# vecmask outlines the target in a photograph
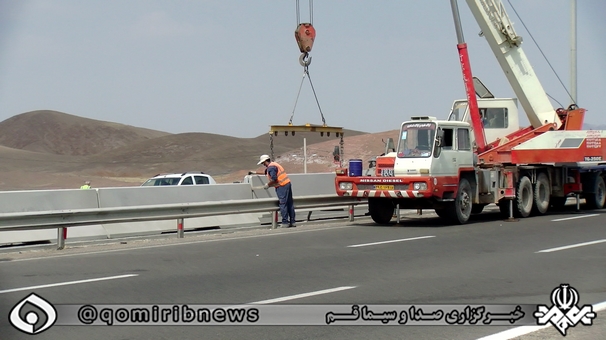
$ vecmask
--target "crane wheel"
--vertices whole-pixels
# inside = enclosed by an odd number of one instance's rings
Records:
[[[389,223],[393,216],[395,209],[392,200],[388,199],[378,198],[368,198],[368,204],[369,212],[374,222],[381,225],[385,225]]]
[[[538,215],[542,215],[546,213],[549,209],[550,203],[551,188],[548,176],[544,173],[540,173],[537,177],[536,182],[534,186],[533,197],[533,212]]]
[[[514,200],[514,215],[517,217],[528,217],[532,211],[533,203],[533,189],[532,184],[530,180],[527,176],[522,176],[519,181],[517,187],[516,193],[516,197]]]
[[[469,219],[472,213],[472,199],[473,195],[471,186],[469,182],[466,178],[462,178],[459,183],[457,194],[454,202],[451,203],[449,207],[449,212],[450,218],[452,223],[457,224],[465,224]]]
[[[600,209],[604,208],[605,203],[606,199],[606,185],[602,176],[598,174],[592,177],[590,182],[586,185],[592,191],[588,193],[583,193],[586,201],[586,207],[590,209]],[[583,187],[585,187],[585,183],[583,183]]]

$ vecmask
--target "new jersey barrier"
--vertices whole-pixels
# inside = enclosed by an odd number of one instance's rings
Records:
[[[55,228],[69,227],[69,238],[110,238],[121,235],[147,234],[174,231],[177,225],[176,220],[187,229],[214,227],[224,227],[232,225],[253,225],[259,223],[262,216],[279,211],[274,189],[252,189],[265,184],[266,176],[246,176],[243,183],[191,186],[102,188],[89,190],[41,190],[0,192],[0,244],[53,240],[58,236]],[[295,208],[299,211],[353,205],[361,202],[338,197],[334,193],[334,174],[330,173],[315,174],[291,174],[295,197]]]

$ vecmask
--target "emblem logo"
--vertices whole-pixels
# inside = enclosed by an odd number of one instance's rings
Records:
[[[53,305],[44,299],[33,293],[32,293],[14,306],[10,312],[9,321],[14,327],[23,332],[29,334],[38,334],[50,328],[55,322],[57,318],[57,313]]]
[[[537,311],[534,312],[534,315],[537,320],[538,325],[545,325],[549,322],[558,329],[561,334],[566,337],[567,328],[576,326],[580,322],[585,325],[592,325],[592,321],[596,316],[592,305],[583,305],[580,309],[576,306],[579,300],[579,295],[577,290],[568,284],[560,284],[560,286],[555,288],[551,294],[552,306],[542,305],[537,305]]]

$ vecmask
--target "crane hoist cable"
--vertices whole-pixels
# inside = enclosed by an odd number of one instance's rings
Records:
[[[310,54],[316,36],[316,32],[313,26],[313,0],[309,0],[309,22],[301,22],[300,7],[299,0],[296,0],[296,6],[297,26],[295,30],[295,38],[301,54],[298,61],[303,68],[303,74],[288,125],[272,125],[269,132],[270,138],[270,144],[271,158],[274,159],[274,142],[273,137],[278,135],[278,132],[283,132],[287,137],[290,131],[293,136],[298,132],[319,132],[322,137],[325,132],[328,137],[332,131],[336,137],[340,137],[340,161],[342,161],[344,145],[343,136],[343,129],[340,127],[333,127],[327,126],[311,77],[309,71],[309,67],[312,58]],[[322,119],[322,126],[307,124],[303,126],[293,126],[293,120],[294,116],[304,81],[306,77],[309,81],[312,91]]]
[[[507,0],[509,4],[525,29],[528,33],[537,48],[558,80],[564,90],[565,90],[572,102],[571,106],[572,105],[577,106],[577,103],[575,102],[576,98],[573,98],[569,90],[564,84],[559,75],[556,71],[538,43],[522,19],[513,5],[510,0]],[[547,95],[561,106],[563,105],[554,98],[547,94]]]
[[[314,97],[320,113],[323,125],[323,126],[327,126],[326,123],[319,101],[317,97],[315,89],[308,70],[308,65],[304,65],[304,71],[303,75],[298,92],[296,97],[295,102],[291,116],[288,124],[292,126],[292,120],[293,120],[296,108],[301,91],[303,83],[306,77],[308,78]]]
[[[312,57],[308,54],[311,52],[316,35],[315,29],[313,26],[313,0],[309,0],[309,22],[301,22],[300,15],[300,7],[299,0],[296,1],[297,23],[297,27],[295,31],[295,38],[301,53],[299,59],[299,63],[303,66],[304,70],[303,75],[297,95],[291,116],[288,124],[292,126],[292,122],[302,87],[305,78],[307,77],[314,95],[314,97],[320,113],[323,125],[326,126],[326,122],[309,72],[309,67]]]

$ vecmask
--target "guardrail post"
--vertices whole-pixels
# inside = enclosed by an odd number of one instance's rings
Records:
[[[276,229],[277,228],[278,220],[278,211],[273,211],[272,214],[272,229]]]
[[[349,219],[349,222],[353,222],[354,220],[354,205],[349,205],[349,211],[348,215]]]
[[[183,218],[179,218],[178,220],[177,218],[177,234],[178,238],[184,238],[184,231],[183,226],[184,228],[184,222]]]
[[[67,228],[63,227],[59,227],[61,228],[57,228],[58,233],[57,234],[57,250],[61,250],[65,248],[65,240],[67,236]]]
[[[307,221],[311,221],[311,219],[312,211],[308,211],[307,217]]]

